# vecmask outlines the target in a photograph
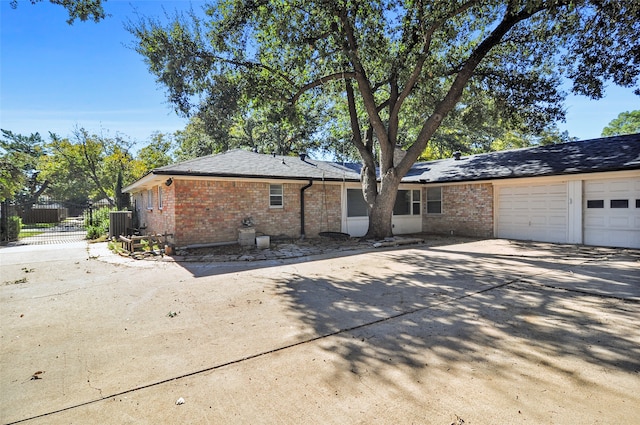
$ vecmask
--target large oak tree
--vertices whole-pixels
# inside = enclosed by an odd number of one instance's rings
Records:
[[[572,81],[571,91],[594,98],[601,98],[607,81],[626,87],[636,86],[640,64],[640,2],[612,0],[460,0],[438,1],[416,0],[220,0],[205,7],[203,12],[175,16],[167,22],[146,17],[128,26],[136,38],[136,50],[145,57],[150,70],[167,89],[170,102],[183,114],[196,114],[219,101],[220,85],[232,82],[238,98],[262,107],[268,105],[282,114],[323,95],[344,106],[351,130],[351,141],[362,161],[361,177],[365,199],[370,208],[368,237],[380,238],[392,235],[391,217],[399,182],[423,152],[447,115],[474,107],[475,97],[485,99],[488,92],[502,120],[516,117],[531,128],[543,128],[551,121],[563,118],[561,83],[566,79]],[[406,156],[394,163],[394,150],[399,142],[406,148]]]

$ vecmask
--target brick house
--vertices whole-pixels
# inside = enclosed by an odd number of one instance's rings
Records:
[[[551,242],[640,248],[640,134],[636,134],[416,163],[400,185],[393,217],[394,233],[426,233],[507,238]],[[243,221],[250,218],[258,234],[294,237],[316,237],[321,232],[341,232],[360,237],[367,231],[368,219],[359,181],[360,165],[313,160],[305,156],[287,157],[234,150],[224,153],[191,160],[156,169],[123,190],[131,193],[140,226],[148,233],[172,233],[176,246],[182,246],[236,241]]]

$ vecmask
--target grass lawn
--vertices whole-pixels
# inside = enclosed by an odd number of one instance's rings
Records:
[[[45,232],[40,230],[34,229],[22,229],[18,235],[18,239],[22,239],[24,238],[36,236]]]
[[[18,240],[19,239],[36,236],[40,234],[44,233],[44,229],[55,227],[58,223],[35,223],[33,224],[27,224],[23,226],[18,236]]]

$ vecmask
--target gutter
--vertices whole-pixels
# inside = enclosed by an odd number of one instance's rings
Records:
[[[304,192],[313,185],[313,180],[310,179],[308,184],[304,186],[300,189],[300,211],[301,217],[300,221],[301,225],[300,238],[303,239],[305,238],[305,201]]]

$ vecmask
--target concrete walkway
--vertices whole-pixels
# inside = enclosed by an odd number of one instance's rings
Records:
[[[522,424],[633,423],[640,413],[640,252],[494,240],[435,247],[419,247],[326,255],[303,261],[250,263],[233,265],[134,261],[120,258],[96,247],[78,246],[30,251],[20,247],[0,249],[1,282],[0,291],[0,422],[6,423],[50,424],[87,423],[116,424],[203,423],[330,423]]]

